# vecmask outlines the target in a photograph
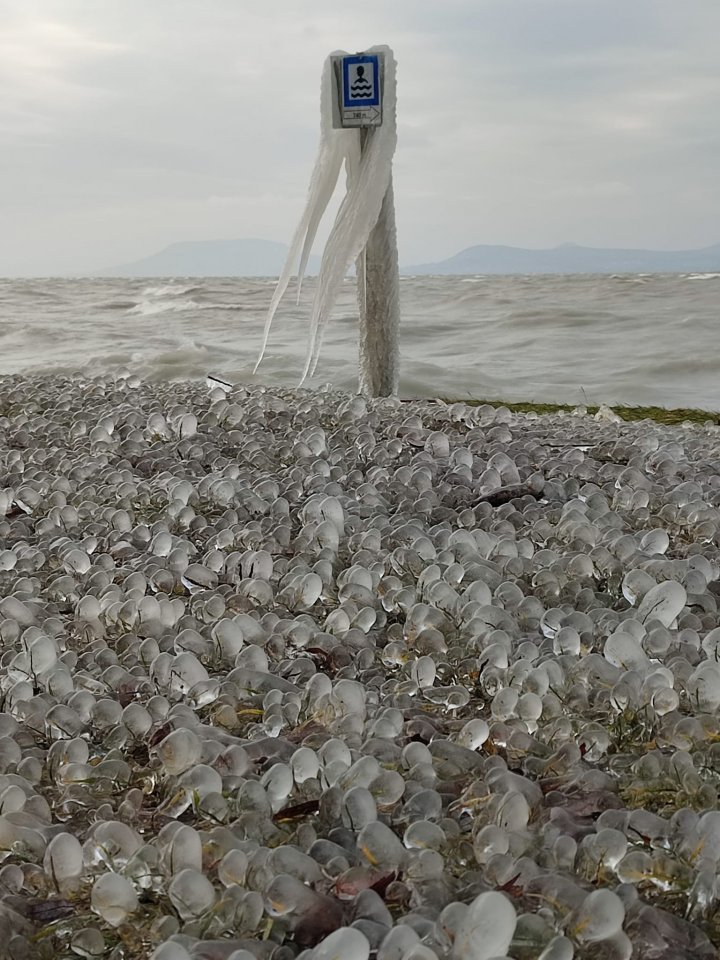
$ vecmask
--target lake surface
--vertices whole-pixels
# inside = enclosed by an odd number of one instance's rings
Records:
[[[720,274],[596,276],[410,277],[401,279],[401,392],[403,396],[555,401],[581,404],[594,402],[691,406],[720,411]],[[42,372],[95,374],[128,370],[150,380],[201,378],[211,371],[233,382],[250,382],[274,281],[266,279],[204,278],[200,279],[0,279],[0,374]],[[302,369],[315,280],[305,282],[298,305],[291,289],[275,318],[268,351],[254,381],[295,387]],[[357,387],[357,312],[354,281],[347,280],[326,333],[316,376],[306,384],[314,388],[327,383],[352,392]]]

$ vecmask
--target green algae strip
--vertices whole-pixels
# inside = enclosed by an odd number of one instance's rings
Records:
[[[720,413],[705,410],[689,408],[667,408],[656,406],[607,405],[623,420],[630,421],[652,420],[667,425],[675,425],[689,422],[695,424],[720,423]],[[525,401],[521,402],[511,402],[495,399],[459,398],[455,400],[450,398],[440,398],[447,403],[461,402],[473,406],[487,404],[496,407],[503,406],[515,413],[555,414],[562,411],[571,412],[580,408],[577,404],[546,403]],[[581,409],[586,410],[588,415],[594,415],[600,410],[600,405],[582,405]]]

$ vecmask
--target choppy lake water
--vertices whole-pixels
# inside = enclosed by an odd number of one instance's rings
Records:
[[[720,356],[716,347],[720,321],[720,274],[668,275],[480,277],[402,277],[401,392],[405,396],[648,404],[720,409]],[[274,281],[266,279],[205,278],[197,279],[0,279],[0,373],[75,372],[89,374],[127,369],[150,381],[200,377],[211,371],[234,382],[250,381]],[[291,291],[277,315],[258,380],[274,385],[296,386],[302,367],[314,280],[308,280],[296,305]],[[309,386],[326,384],[352,391],[357,385],[357,313],[354,282],[348,280],[327,331],[317,374]]]

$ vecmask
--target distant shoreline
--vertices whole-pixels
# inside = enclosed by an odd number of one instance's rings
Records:
[[[546,249],[536,249],[497,245],[474,245],[442,260],[408,264],[400,267],[400,274],[407,276],[535,275],[671,273],[720,272],[720,244],[689,250],[667,251],[618,248],[599,248],[568,244]],[[121,264],[90,271],[90,276],[143,277],[160,277],[279,276],[288,254],[286,244],[255,238],[229,240],[188,241],[172,244],[149,256]],[[308,273],[316,276],[320,264],[319,257],[310,257]]]

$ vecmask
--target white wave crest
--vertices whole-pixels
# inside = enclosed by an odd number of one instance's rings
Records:
[[[142,291],[142,295],[150,297],[181,296],[197,289],[197,285],[184,285],[173,283],[168,284],[154,285],[149,286]]]
[[[133,307],[126,311],[127,315],[133,315],[150,316],[168,312],[179,312],[194,309],[200,309],[198,302],[191,300],[177,300],[156,302],[154,303],[146,300],[142,300]]]

